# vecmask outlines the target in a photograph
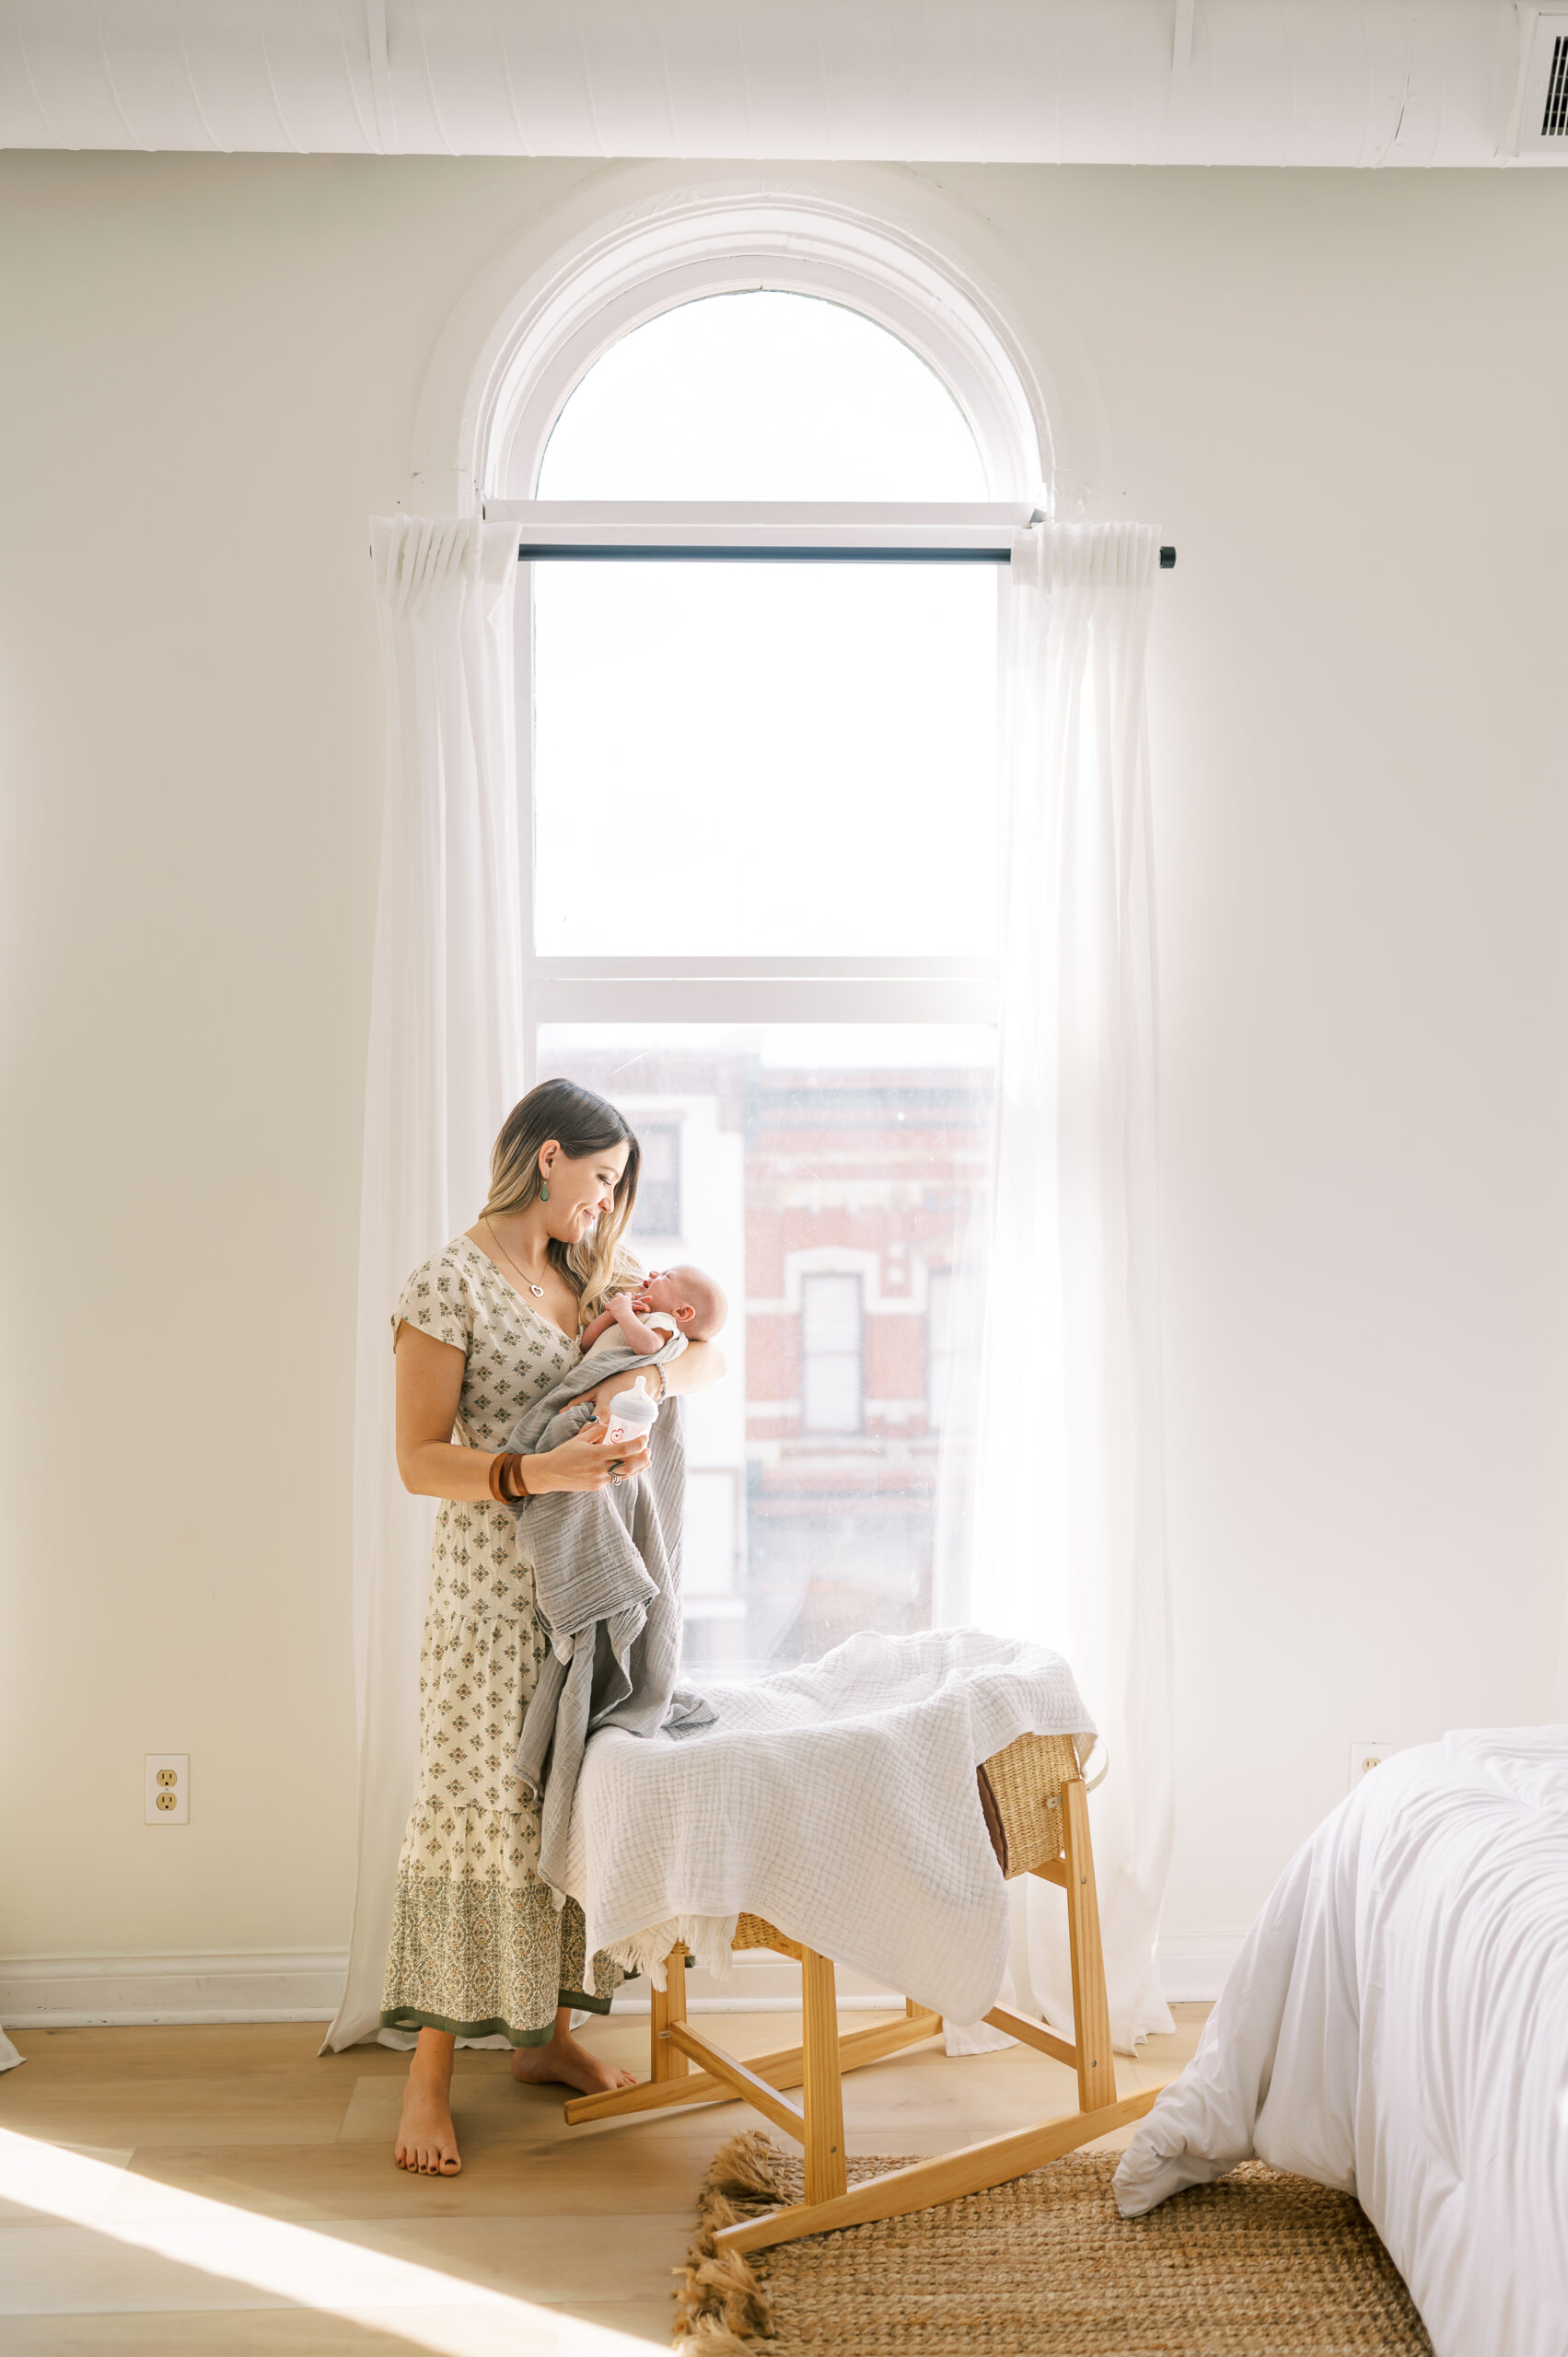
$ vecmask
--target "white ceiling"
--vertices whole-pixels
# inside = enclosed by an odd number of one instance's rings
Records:
[[[0,145],[20,147],[682,157],[1373,166],[1484,165],[1504,160],[1534,11],[1505,0],[0,0]]]

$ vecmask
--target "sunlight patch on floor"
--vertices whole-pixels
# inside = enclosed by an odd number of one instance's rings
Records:
[[[230,2206],[129,2172],[111,2162],[0,2129],[0,2203],[10,2203],[63,2225],[78,2227],[164,2262],[245,2289],[250,2297],[225,2298],[215,2283],[213,2298],[192,2299],[189,2289],[137,2305],[215,2310],[288,2305],[368,2326],[445,2357],[648,2357],[646,2341],[355,2244],[338,2235]],[[81,2308],[75,2270],[52,2306]],[[13,2223],[5,2237],[28,2232]]]

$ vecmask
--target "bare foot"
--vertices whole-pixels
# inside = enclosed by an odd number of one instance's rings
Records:
[[[444,2074],[439,2080],[415,2067],[412,2069],[405,2089],[394,2156],[398,2165],[411,2172],[450,2176],[460,2172],[461,2165],[449,2103],[449,2088]]]
[[[585,2095],[635,2085],[635,2074],[600,2060],[567,2031],[556,2030],[547,2044],[514,2049],[511,2067],[514,2075],[522,2084],[563,2084]]]

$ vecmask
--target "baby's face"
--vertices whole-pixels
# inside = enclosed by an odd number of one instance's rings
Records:
[[[676,1316],[686,1299],[685,1292],[674,1274],[667,1271],[649,1271],[634,1300],[639,1312],[649,1309],[659,1311],[671,1316]]]

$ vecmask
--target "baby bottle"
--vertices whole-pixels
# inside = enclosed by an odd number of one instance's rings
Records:
[[[605,1441],[607,1448],[638,1439],[649,1433],[657,1414],[658,1402],[648,1393],[644,1376],[638,1375],[632,1388],[615,1396],[610,1402]]]

